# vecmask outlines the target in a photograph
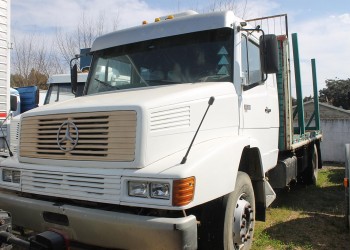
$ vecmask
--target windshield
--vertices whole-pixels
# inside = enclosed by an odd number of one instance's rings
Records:
[[[153,86],[184,83],[205,82],[232,81],[232,30],[228,28],[213,30],[193,33],[158,39],[120,46],[95,53],[87,90],[87,94],[124,89]]]

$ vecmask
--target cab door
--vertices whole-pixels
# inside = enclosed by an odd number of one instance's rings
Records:
[[[271,106],[270,98],[271,99],[269,87],[264,80],[264,77],[261,70],[260,55],[260,51],[259,46],[255,39],[251,39],[246,35],[242,35],[241,48],[241,69],[244,83],[242,94],[242,104],[243,123],[241,127],[242,134],[249,136],[255,145],[252,145],[259,148],[263,164],[265,168],[272,168],[276,162],[277,144],[278,140],[272,125],[277,110],[274,110],[275,105]]]

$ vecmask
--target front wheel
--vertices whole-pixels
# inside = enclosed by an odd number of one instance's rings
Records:
[[[255,201],[254,192],[251,181],[249,177],[246,173],[242,172],[238,172],[235,188],[233,192],[227,195],[227,199],[225,200],[226,206],[224,226],[224,250],[239,249],[250,249],[252,243],[254,230],[255,218]]]
[[[207,204],[204,209],[201,220],[200,233],[199,249],[203,250],[222,249],[228,250],[241,249],[250,249],[252,243],[254,230],[255,216],[255,202],[254,193],[251,181],[248,175],[243,172],[238,172],[237,178],[234,191],[222,197]]]

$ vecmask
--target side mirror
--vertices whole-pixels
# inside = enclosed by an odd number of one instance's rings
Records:
[[[39,106],[40,96],[40,91],[38,87],[36,90],[35,99],[35,103],[37,107]]]
[[[77,64],[74,64],[73,68],[72,66],[71,69],[71,83],[72,93],[75,94],[77,90],[77,77],[78,79],[77,70]]]
[[[260,38],[260,58],[261,62],[262,72],[266,74],[277,73],[279,69],[278,50],[278,46],[277,39],[276,35],[270,34],[266,35],[262,35]]]
[[[17,100],[17,96],[11,95],[10,98],[10,110],[13,111],[17,111],[18,106],[17,103],[18,105]]]

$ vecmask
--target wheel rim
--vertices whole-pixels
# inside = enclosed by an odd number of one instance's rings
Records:
[[[242,194],[238,200],[235,207],[233,223],[233,231],[232,235],[233,239],[233,242],[236,247],[238,247],[248,241],[251,237],[251,236],[253,229],[253,210],[251,207],[250,203],[244,198],[244,194]]]

